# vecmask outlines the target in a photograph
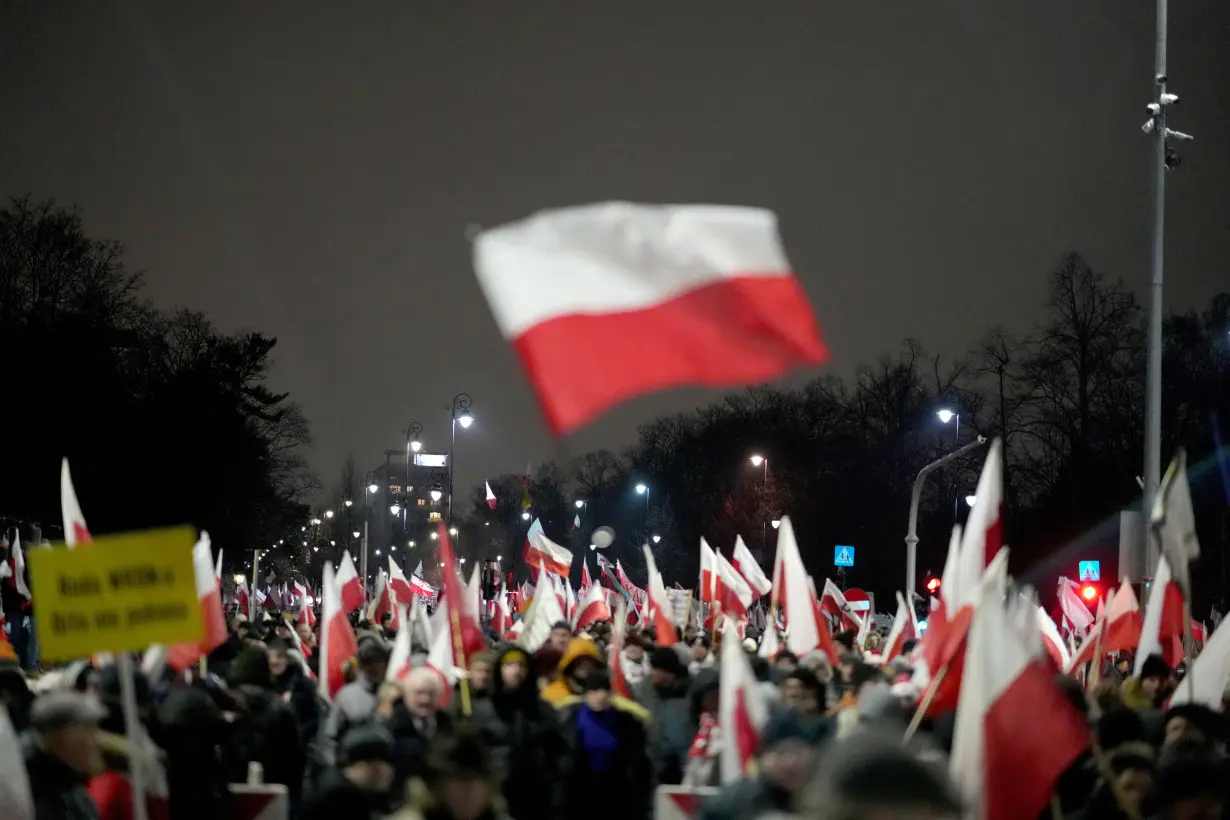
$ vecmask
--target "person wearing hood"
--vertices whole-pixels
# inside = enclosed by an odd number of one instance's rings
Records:
[[[300,728],[292,710],[275,691],[266,649],[250,647],[243,650],[232,663],[228,672],[228,682],[238,707],[225,748],[228,755],[228,771],[231,782],[246,782],[250,763],[261,763],[265,782],[286,785],[292,808],[297,808],[302,788],[306,763],[300,744]]]
[[[541,697],[557,709],[572,703],[585,692],[583,681],[591,672],[604,666],[602,657],[595,643],[588,638],[578,637],[571,640],[559,662],[551,681],[542,689]],[[643,719],[648,718],[649,712],[617,694],[613,696],[616,707],[636,714]]]
[[[337,766],[326,769],[320,777],[309,797],[305,799],[301,820],[331,820],[342,817],[352,820],[374,820],[383,816],[391,797],[390,793],[395,777],[393,738],[387,729],[378,724],[351,727],[340,740],[337,751]]]
[[[1168,683],[1173,671],[1161,655],[1151,654],[1143,661],[1140,676],[1128,678],[1121,687],[1120,694],[1124,704],[1139,712],[1153,712],[1159,709],[1169,696]]]
[[[649,753],[653,764],[656,781],[660,784],[680,784],[689,749],[699,727],[692,719],[689,691],[690,680],[686,666],[674,647],[659,647],[652,652],[650,676],[633,690],[633,696],[650,714]]]
[[[559,791],[556,762],[564,750],[555,710],[538,695],[533,659],[518,647],[509,647],[496,656],[490,682],[489,696],[475,703],[472,721],[486,746],[493,776],[513,817],[539,817],[554,815]]]
[[[619,661],[621,670],[629,686],[635,686],[641,683],[648,674],[649,668],[643,640],[637,635],[629,635],[625,638]]]
[[[653,779],[651,762],[647,753],[647,736],[644,722],[631,712],[615,703],[609,671],[595,666],[582,679],[584,693],[564,706],[560,714],[564,740],[568,751],[560,756],[559,782],[563,791],[561,817],[583,817],[595,820],[647,820],[652,814]]]
[[[169,813],[174,820],[206,820],[226,816],[230,809],[227,772],[216,750],[225,743],[227,728],[222,712],[204,688],[177,686],[170,690],[158,708],[158,721],[163,728],[159,740],[166,755],[167,780],[170,794]]]

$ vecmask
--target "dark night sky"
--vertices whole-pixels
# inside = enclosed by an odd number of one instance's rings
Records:
[[[253,328],[279,337],[275,387],[289,390],[309,414],[317,441],[312,462],[329,483],[348,450],[370,467],[416,418],[430,444],[447,436],[446,402],[460,389],[474,394],[476,423],[459,449],[459,484],[566,454],[550,442],[517,364],[496,331],[471,269],[464,227],[509,221],[541,207],[616,198],[761,204],[780,212],[786,243],[842,374],[913,335],[940,352],[957,353],[989,324],[1024,327],[1036,317],[1048,268],[1069,248],[1143,291],[1147,280],[1149,141],[1139,130],[1151,90],[1153,26],[1152,0],[961,0],[578,2],[551,0],[360,3],[282,1],[32,3],[0,0],[0,195],[33,194],[80,205],[92,233],[125,241],[132,265],[148,270],[148,297],[205,311],[226,329]],[[1172,125],[1198,136],[1169,186],[1168,306],[1187,309],[1230,284],[1230,140],[1230,6],[1223,0],[1172,2],[1170,77],[1183,100]],[[568,452],[629,443],[638,424],[659,413],[692,407],[718,394],[679,390],[626,405],[567,441]]]

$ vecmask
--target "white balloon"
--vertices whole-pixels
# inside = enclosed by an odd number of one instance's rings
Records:
[[[595,530],[591,537],[591,543],[598,549],[605,549],[611,546],[615,538],[615,531],[606,525]]]

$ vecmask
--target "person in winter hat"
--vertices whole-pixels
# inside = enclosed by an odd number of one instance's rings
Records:
[[[86,787],[87,781],[101,764],[101,753],[98,743],[98,723],[107,716],[107,710],[91,696],[69,691],[53,691],[38,698],[32,706],[30,716],[31,732],[24,738],[23,754],[37,820],[99,820],[100,814]]]
[[[393,738],[385,727],[373,724],[351,727],[339,741],[336,758],[338,765],[325,769],[312,792],[304,802],[301,820],[331,820],[342,817],[352,820],[373,820],[382,816],[390,801],[390,791],[395,777]]]

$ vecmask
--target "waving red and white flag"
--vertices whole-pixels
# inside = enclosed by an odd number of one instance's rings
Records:
[[[1060,608],[1071,627],[1077,634],[1082,635],[1091,627],[1094,621],[1094,614],[1090,612],[1080,595],[1078,585],[1066,577],[1060,576],[1058,583],[1058,597]]]
[[[732,557],[731,563],[746,581],[758,598],[769,594],[772,588],[772,583],[766,576],[749,549],[740,536],[736,536],[735,546]]]
[[[326,561],[321,587],[322,604],[321,631],[318,639],[319,657],[319,694],[329,700],[345,685],[344,664],[356,656],[358,647],[356,637],[347,617],[347,611],[344,607],[341,593],[331,564]]]
[[[214,569],[214,563],[208,533],[202,531],[192,553],[196,593],[204,627],[204,634],[200,642],[174,644],[168,647],[166,663],[178,672],[188,668],[199,660],[227,641],[228,631],[222,607],[221,595]]]
[[[491,622],[491,628],[502,640],[512,626],[513,620],[511,611],[508,602],[508,597],[505,584],[501,583],[500,589],[496,596],[493,616]]]
[[[955,723],[950,768],[952,779],[961,789],[971,816],[991,820],[1021,820],[1037,818],[1049,804],[1058,779],[1090,745],[1086,721],[1054,683],[1054,669],[1043,656],[1042,642],[1033,613],[1018,610],[1035,606],[1021,596],[1010,596],[1005,607],[1006,563],[995,563],[996,578],[989,569],[985,593],[977,604],[970,628]]]
[[[541,528],[531,534],[529,550],[526,555],[526,563],[530,566],[555,575],[565,577],[570,574],[573,555],[570,551],[547,538]]]
[[[594,585],[592,578],[588,569],[588,563],[587,558],[583,557],[581,582],[580,589],[583,596],[585,592],[587,592],[590,587]]]
[[[485,481],[486,502],[490,510],[495,510],[497,506],[497,498],[492,489],[488,481]]]
[[[343,613],[348,614],[360,608],[364,602],[365,596],[364,587],[349,551],[345,549],[336,573],[335,579]]]
[[[769,707],[753,672],[747,653],[741,649],[738,626],[732,618],[724,618],[723,645],[731,650],[721,652],[718,722],[723,734],[720,756],[721,784],[727,785],[745,777],[760,745],[760,735],[769,718]]]
[[[737,623],[747,623],[747,610],[755,599],[754,593],[749,585],[729,561],[720,553],[715,553],[718,578],[717,588],[719,597],[716,602],[724,615],[734,619]]]
[[[87,544],[92,542],[92,538],[85,521],[71,477],[68,459],[63,457],[61,475],[61,500],[63,523],[63,529],[66,545],[71,548],[81,544]]]
[[[656,641],[659,646],[669,646],[675,644],[678,640],[677,625],[673,618],[673,609],[663,581],[657,568],[651,551],[647,545],[643,547],[646,562],[648,605]]]
[[[599,585],[591,585],[584,593],[578,604],[574,624],[574,631],[580,631],[597,622],[611,620],[612,613],[605,597],[605,590]]]
[[[642,205],[625,202],[608,202],[541,212],[526,219],[480,233],[474,244],[474,266],[499,330],[514,347],[536,391],[551,431],[557,435],[574,430],[627,398],[664,388],[692,384],[727,386],[773,380],[797,366],[823,363],[829,358],[805,294],[791,270],[778,237],[776,215],[764,209],[713,205]]]
[[[714,603],[716,596],[716,586],[718,579],[716,560],[716,554],[703,536],[700,540],[700,565],[699,588],[699,600],[703,603]]]
[[[838,665],[839,659],[831,634],[819,607],[810,578],[802,561],[789,516],[782,518],[778,531],[777,558],[780,568],[779,600],[781,600],[787,629],[787,648],[799,658],[818,649],[824,652],[834,667]]]
[[[830,579],[826,579],[824,589],[820,601],[821,611],[833,617],[843,630],[859,630],[862,625],[862,619],[856,615],[839,587]]]

